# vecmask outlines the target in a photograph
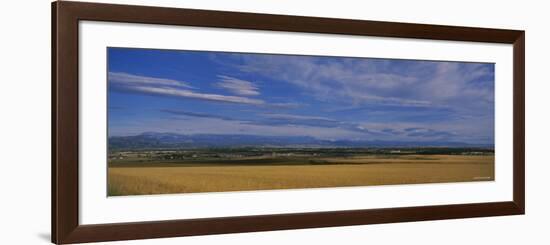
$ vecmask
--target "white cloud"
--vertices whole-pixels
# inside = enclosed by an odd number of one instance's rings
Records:
[[[369,103],[396,105],[426,106],[431,104],[429,100],[411,97],[407,98],[393,92],[406,90],[419,81],[417,77],[383,71],[379,69],[382,60],[370,60],[342,59],[344,62],[326,62],[317,57],[300,56],[289,58],[283,55],[279,56],[274,55],[252,56],[245,55],[240,58],[245,62],[237,68],[244,72],[259,74],[263,76],[290,83],[301,87],[306,91],[320,100],[337,101],[356,104]]]
[[[254,56],[246,55],[236,56],[243,64],[236,67],[244,72],[257,74],[272,79],[293,84],[303,88],[306,93],[322,101],[336,102],[355,105],[368,104],[378,104],[404,106],[457,107],[475,107],[474,111],[481,109],[478,102],[482,101],[485,107],[494,100],[494,88],[490,80],[480,81],[478,79],[488,79],[494,72],[485,65],[473,63],[393,60],[373,59],[341,58],[334,60],[312,56],[295,56],[291,58],[286,55],[268,55]]]
[[[327,105],[327,112],[335,112],[364,108],[364,112],[370,116],[366,122],[375,122],[383,120],[393,120],[388,123],[399,123],[416,122],[426,128],[432,128],[434,123],[454,126],[442,128],[443,132],[457,132],[455,139],[468,141],[472,138],[493,139],[494,119],[494,66],[481,63],[372,59],[339,58],[335,59],[311,56],[265,55],[235,55],[228,57],[239,61],[239,65],[233,66],[243,72],[258,75],[262,78],[291,84],[301,88],[303,96],[315,98],[322,105]],[[378,105],[390,106],[391,110],[378,115],[376,109],[385,110]]]
[[[162,86],[172,86],[177,87],[194,88],[185,82],[169,79],[151,77],[134,75],[126,73],[118,72],[109,72],[108,74],[109,78],[108,78],[110,82],[118,84],[127,85],[125,86],[139,85]]]
[[[194,88],[185,82],[171,79],[167,79],[144,76],[140,76],[126,73],[109,72],[109,82],[113,84],[113,88],[125,91],[138,92],[149,94],[171,96],[192,99],[221,102],[255,105],[266,105],[265,101],[258,99],[254,99],[238,96],[234,96],[206,93],[201,93],[190,89]]]
[[[245,121],[236,121],[211,118],[191,118],[184,120],[178,120],[159,118],[149,118],[151,119],[138,121],[131,125],[113,123],[109,125],[109,129],[117,133],[116,136],[134,135],[149,131],[154,132],[165,132],[187,134],[236,134],[253,135],[276,136],[309,136],[321,139],[350,139],[357,136],[357,133],[341,128],[326,128],[303,125],[273,125],[251,124]]]
[[[256,105],[262,105],[266,103],[263,100],[246,98],[247,97],[229,96],[216,94],[198,93],[193,91],[187,90],[162,87],[135,86],[131,88],[132,90],[147,93],[161,95],[165,95],[179,97],[212,101],[224,102],[245,104]]]
[[[221,75],[217,76],[220,80],[220,82],[216,85],[222,88],[226,89],[232,93],[239,95],[246,96],[255,96],[260,94],[256,85],[251,82],[239,79],[232,77]]]
[[[262,115],[268,118],[280,119],[299,120],[316,120],[333,121],[337,121],[326,117],[308,116],[301,115],[287,114],[267,113]]]

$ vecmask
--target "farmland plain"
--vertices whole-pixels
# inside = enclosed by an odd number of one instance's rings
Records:
[[[283,189],[337,187],[454,182],[477,181],[494,181],[494,155],[486,152],[471,152],[456,154],[417,154],[413,152],[392,154],[368,153],[363,152],[351,154],[329,154],[324,156],[296,154],[282,152],[266,155],[265,153],[248,156],[239,153],[219,159],[195,153],[189,154],[189,158],[177,159],[178,154],[171,152],[147,154],[142,152],[138,154],[125,153],[124,157],[112,157],[108,169],[108,196],[158,194],[240,191]]]

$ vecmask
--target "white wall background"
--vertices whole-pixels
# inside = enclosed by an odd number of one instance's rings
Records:
[[[471,1],[403,0],[365,1],[340,0],[336,1],[280,0],[247,1],[243,0],[117,0],[103,2],[127,3],[209,9],[378,20],[518,29],[527,30],[526,57],[526,123],[527,215],[517,216],[422,222],[269,232],[118,242],[109,244],[345,244],[467,244],[547,244],[550,240],[547,233],[550,214],[548,193],[550,164],[546,142],[550,137],[547,127],[550,123],[549,95],[550,82],[547,76],[550,36],[548,8],[543,1]],[[0,203],[0,244],[45,244],[49,243],[50,219],[50,2],[43,0],[10,1],[3,4],[0,16],[1,33],[0,42],[0,96],[1,116],[0,151],[1,155],[0,188],[2,199]]]

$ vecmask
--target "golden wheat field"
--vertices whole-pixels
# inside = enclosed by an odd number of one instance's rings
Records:
[[[315,165],[279,165],[263,166],[259,165],[247,166],[217,166],[213,165],[197,166],[179,166],[175,165],[165,166],[152,163],[145,166],[130,167],[120,166],[112,166],[108,168],[108,187],[110,196],[179,193],[217,192],[234,191],[306,188],[358,186],[427,183],[481,181],[494,180],[494,156],[427,155],[407,155],[409,156],[389,157],[369,156],[340,159],[324,159],[337,164]]]

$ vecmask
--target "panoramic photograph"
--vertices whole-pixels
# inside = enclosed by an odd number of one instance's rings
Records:
[[[147,49],[108,47],[107,52],[108,119],[107,196],[114,196],[319,188],[490,181],[495,180],[494,121],[495,68],[493,63],[413,60],[378,58],[321,56]]]

